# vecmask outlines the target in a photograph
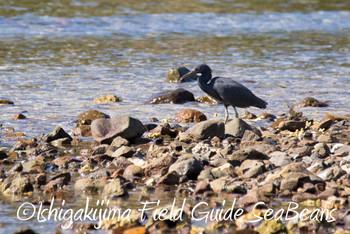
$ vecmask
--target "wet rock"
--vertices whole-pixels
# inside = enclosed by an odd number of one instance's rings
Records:
[[[271,219],[273,220],[263,221],[262,223],[256,230],[260,233],[290,233],[290,232],[283,223],[279,220]]]
[[[170,166],[169,171],[170,172],[175,171],[181,176],[186,176],[190,179],[197,179],[197,177],[203,169],[203,167],[201,163],[195,158],[190,154],[186,154],[188,155],[184,155],[178,158],[178,160]]]
[[[244,121],[242,119],[236,118],[227,123],[225,126],[225,134],[233,136],[238,138],[242,138],[246,130],[249,130],[253,132],[259,136],[261,136],[261,132],[256,128],[248,124]]]
[[[77,163],[81,163],[81,160],[76,159],[70,156],[64,156],[62,157],[58,157],[54,160],[51,162],[55,165],[61,168],[68,168],[69,164],[74,163],[74,162]]]
[[[102,195],[111,199],[114,199],[120,197],[127,197],[128,195],[127,191],[125,188],[122,184],[121,180],[118,178],[111,180],[104,186],[103,192],[102,190]]]
[[[177,136],[178,132],[176,129],[171,128],[171,126],[167,123],[160,125],[156,127],[150,131],[151,134],[166,135],[167,135],[173,138]]]
[[[22,228],[12,233],[15,234],[38,234],[29,228],[27,227],[23,227],[25,228]]]
[[[326,107],[328,106],[327,102],[323,102],[319,101],[316,99],[312,97],[309,97],[305,98],[300,102],[297,105],[300,107]]]
[[[248,149],[238,150],[229,155],[228,154],[226,158],[231,164],[240,166],[242,162],[248,159],[253,160],[267,160],[269,159],[268,156],[256,150],[251,148],[246,148]]]
[[[267,113],[263,113],[259,115],[258,118],[259,119],[269,119],[270,121],[274,121],[277,117],[275,115]]]
[[[68,172],[63,172],[65,173],[61,173],[53,177],[49,180],[49,182],[61,178],[63,179],[62,183],[63,185],[67,185],[71,180],[71,174]]]
[[[0,150],[0,160],[2,160],[8,158],[8,156],[5,151]]]
[[[198,181],[195,188],[194,194],[203,194],[203,193],[208,191],[212,191],[210,184],[208,179],[200,181]]]
[[[275,166],[280,167],[290,164],[293,161],[288,157],[287,153],[279,151],[276,151],[272,153],[271,152],[269,161],[275,165]]]
[[[306,121],[287,120],[279,123],[278,128],[280,130],[286,130],[294,132],[294,131],[299,130],[303,128],[305,128]]]
[[[181,140],[186,137],[184,136],[186,135],[191,137],[194,139],[199,140],[203,140],[209,138],[215,137],[223,138],[225,130],[225,128],[224,123],[219,121],[213,120],[205,120],[207,121],[203,121],[196,124],[192,127],[187,130],[184,134],[180,136],[180,140]]]
[[[110,116],[102,112],[95,110],[90,110],[82,113],[77,116],[78,122],[76,126],[79,127],[77,126],[87,125],[91,125],[92,121],[96,119],[105,118],[110,118]]]
[[[87,194],[85,195],[92,194],[100,194],[103,190],[107,182],[108,181],[103,178],[99,179],[83,178],[81,178],[76,181],[74,186],[75,190],[75,193],[80,195],[81,194]]]
[[[235,181],[234,179],[227,177],[221,177],[217,179],[211,182],[210,181],[210,186],[214,192],[218,193],[224,191],[228,193],[234,193],[245,194],[246,192],[246,185],[243,183],[239,181]]]
[[[132,157],[136,151],[131,147],[127,146],[123,145],[125,146],[122,146],[118,149],[112,154],[112,157],[118,157],[122,156],[128,158],[128,157]]]
[[[248,111],[245,111],[241,117],[243,119],[255,119],[258,117],[256,115]]]
[[[202,112],[201,112],[197,110],[190,109],[186,109],[186,110],[181,111],[175,114],[174,122],[184,123],[195,122],[200,122],[208,119],[207,118]]]
[[[255,178],[260,175],[265,171],[265,167],[263,162],[255,160],[245,160],[240,167],[241,171],[244,173],[243,177],[246,178]]]
[[[123,174],[123,177],[129,180],[133,180],[135,178],[140,178],[144,175],[143,170],[141,167],[134,165],[129,165],[129,166],[125,168],[125,170]]]
[[[88,177],[89,178],[93,179],[104,178],[108,178],[110,176],[110,172],[109,171],[105,169],[100,169],[102,170],[98,170],[89,174]]]
[[[80,125],[82,126],[75,127],[73,131],[73,135],[75,136],[92,137],[91,126],[89,125]]]
[[[221,102],[215,99],[208,95],[207,95],[197,98],[197,101],[203,103],[217,104],[221,104]]]
[[[237,204],[244,207],[261,202],[270,203],[270,199],[269,199],[263,195],[258,191],[254,190],[250,190],[247,194],[243,196],[238,200]]]
[[[30,161],[25,162],[22,164],[23,168],[23,171],[26,172],[32,173],[36,172],[40,173],[45,171],[46,165],[47,164],[43,161],[39,159],[35,159]]]
[[[60,126],[56,126],[54,130],[50,133],[44,136],[42,140],[45,142],[51,142],[58,139],[62,138],[66,138],[70,139],[71,142],[72,138],[68,133],[66,133]]]
[[[18,195],[26,193],[31,192],[33,191],[33,187],[32,185],[27,178],[18,177],[20,178],[15,178],[10,184],[10,185],[3,193],[9,195],[12,194]]]
[[[26,116],[20,113],[21,114],[16,114],[11,118],[14,120],[22,119],[26,119]]]
[[[145,169],[145,175],[149,177],[151,177],[155,175],[165,175],[168,171],[169,167],[176,161],[176,158],[168,154],[167,154],[159,158],[158,158],[152,161]]]
[[[93,102],[98,104],[102,103],[117,102],[121,102],[122,100],[121,98],[111,94],[107,94],[109,95],[102,95],[101,97],[95,98]]]
[[[157,185],[163,184],[166,185],[175,185],[179,184],[180,180],[180,176],[176,171],[172,171],[168,173],[161,177],[157,183]]]
[[[195,101],[193,94],[185,89],[180,88],[175,90],[156,97],[151,99],[150,102],[150,104],[161,104],[166,103],[177,104],[181,104],[190,101]]]
[[[14,105],[14,102],[13,102],[9,100],[0,99],[0,105]]]
[[[92,135],[95,140],[103,144],[110,144],[118,135],[129,140],[135,138],[141,137],[145,130],[143,124],[137,119],[127,116],[123,116],[115,118],[107,119],[98,119],[93,121],[91,125]]]
[[[172,83],[178,83],[180,82],[180,78],[189,72],[191,71],[188,68],[184,67],[179,67],[175,69],[169,69],[166,79],[167,82]],[[182,82],[188,82],[193,80],[197,80],[197,76],[198,77],[196,74],[192,74],[181,81]]]

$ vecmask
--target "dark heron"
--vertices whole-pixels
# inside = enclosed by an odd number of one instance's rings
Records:
[[[195,69],[181,77],[180,81],[190,75],[199,73],[200,75],[197,80],[200,88],[206,93],[215,99],[223,103],[225,107],[226,111],[225,123],[227,123],[229,116],[228,110],[228,106],[233,106],[235,113],[236,118],[240,117],[239,116],[236,107],[244,108],[254,106],[262,109],[266,108],[268,103],[256,96],[246,87],[238,82],[228,78],[216,77],[212,78],[212,70],[207,64],[203,64],[196,67]]]

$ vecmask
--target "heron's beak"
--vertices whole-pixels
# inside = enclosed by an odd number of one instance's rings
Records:
[[[187,77],[193,74],[196,74],[198,72],[195,70],[193,70],[189,72],[188,73],[181,77],[179,81],[181,82]]]

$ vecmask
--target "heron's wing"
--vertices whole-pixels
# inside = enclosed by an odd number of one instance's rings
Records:
[[[241,84],[231,79],[227,78],[224,78],[216,77],[212,79],[213,81],[213,89],[220,97],[223,101],[222,102],[227,105],[231,105],[244,108],[245,107],[254,106],[258,105],[261,99],[255,96],[248,88]]]

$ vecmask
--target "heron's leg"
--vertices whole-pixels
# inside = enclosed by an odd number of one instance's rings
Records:
[[[239,116],[237,110],[235,106],[233,106],[233,107],[235,111],[235,117],[238,118],[239,118]]]
[[[224,121],[225,125],[228,121],[229,117],[228,107],[229,106],[225,105],[226,114],[225,115],[225,123]]]

